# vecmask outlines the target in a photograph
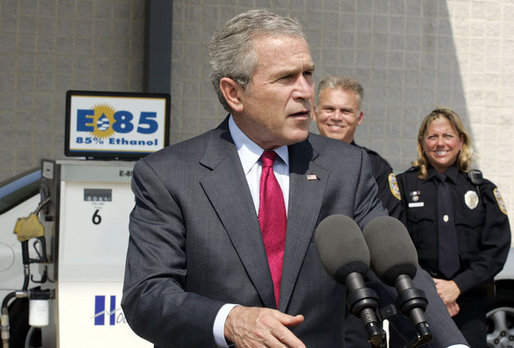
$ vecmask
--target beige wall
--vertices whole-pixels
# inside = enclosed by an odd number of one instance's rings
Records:
[[[348,74],[360,79],[365,88],[365,119],[357,133],[356,142],[380,151],[398,172],[406,169],[415,156],[415,137],[421,119],[436,106],[451,106],[459,112],[472,135],[477,155],[475,167],[482,169],[484,175],[498,185],[510,211],[514,210],[514,116],[514,3],[510,0],[316,0],[174,0],[173,7],[171,143],[181,141],[216,126],[226,115],[210,86],[206,47],[212,33],[234,14],[253,8],[267,8],[281,14],[289,14],[300,19],[306,30],[315,62],[317,80],[331,73]],[[144,0],[0,0],[0,162],[0,180],[38,164],[41,157],[63,158],[64,96],[67,89],[141,91],[143,74]]]
[[[144,0],[0,0],[0,181],[31,167],[38,166],[41,158],[64,158],[64,135],[65,93],[69,89],[92,90],[141,91],[143,74]]]
[[[483,171],[484,175],[498,185],[506,202],[511,216],[514,210],[514,21],[514,1],[449,1],[448,6],[466,103],[467,115],[470,121],[477,159],[475,163]]]
[[[415,158],[416,134],[422,118],[437,106],[453,107],[462,117],[473,138],[476,155],[474,167],[481,169],[484,175],[499,186],[509,211],[514,210],[514,78],[514,6],[514,2],[506,0],[475,1],[471,0],[440,1],[436,0],[400,0],[378,1],[366,0],[320,1],[285,1],[253,1],[251,6],[241,6],[242,1],[196,1],[175,1],[173,18],[172,113],[173,122],[172,141],[179,141],[214,127],[225,115],[214,95],[208,78],[209,68],[206,62],[206,45],[213,31],[234,15],[248,9],[263,6],[282,14],[289,14],[300,19],[307,33],[316,65],[316,79],[335,73],[355,76],[365,85],[365,120],[357,132],[357,142],[380,152],[398,172],[405,170]]]

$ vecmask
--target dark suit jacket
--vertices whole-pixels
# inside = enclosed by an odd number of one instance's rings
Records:
[[[122,306],[129,324],[136,333],[160,347],[210,347],[214,345],[212,330],[217,312],[224,303],[238,303],[246,306],[275,307],[272,281],[256,213],[240,161],[225,120],[218,128],[192,139],[169,147],[136,162],[132,186],[137,202],[130,218],[130,234]],[[375,198],[377,190],[365,152],[353,146],[312,134],[307,141],[289,146],[290,164],[290,192],[284,261],[279,310],[292,315],[303,314],[306,320],[292,331],[309,347],[342,347],[345,304],[345,288],[331,279],[323,269],[314,241],[314,231],[321,220],[332,214],[344,214],[351,217],[362,227],[374,218],[387,213]],[[317,179],[308,179],[307,174],[315,174]]]

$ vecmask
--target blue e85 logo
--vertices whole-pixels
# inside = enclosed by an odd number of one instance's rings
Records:
[[[133,119],[134,117],[132,113],[128,111],[116,111],[113,115],[113,121],[110,126],[115,133],[127,133],[132,132],[134,128]],[[96,111],[92,109],[79,109],[77,112],[77,131],[82,132],[94,132],[96,129],[94,116]],[[141,112],[137,126],[137,133],[146,134],[150,134],[155,133],[158,129],[158,122],[155,120],[157,116],[156,112]]]

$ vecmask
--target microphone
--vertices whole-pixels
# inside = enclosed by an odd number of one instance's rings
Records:
[[[416,329],[418,336],[412,346],[414,347],[430,341],[432,337],[429,326],[424,317],[424,312],[428,304],[425,294],[422,290],[413,287],[412,280],[416,273],[418,265],[416,249],[404,225],[398,220],[389,216],[384,216],[373,219],[366,227],[363,232],[365,240],[368,246],[371,258],[371,268],[382,281],[388,285],[395,286],[399,294],[396,303],[404,315],[410,317]]]
[[[323,266],[328,274],[339,283],[345,284],[348,290],[347,303],[351,313],[360,318],[367,332],[369,342],[374,346],[380,346],[385,335],[375,313],[378,306],[378,298],[374,290],[366,287],[362,275],[366,273],[369,267],[370,259],[368,248],[358,225],[349,217],[342,215],[331,215],[324,219],[316,229],[315,241]]]

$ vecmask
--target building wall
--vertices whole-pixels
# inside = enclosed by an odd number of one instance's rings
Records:
[[[0,181],[29,168],[38,166],[42,158],[58,159],[64,157],[65,95],[67,90],[92,90],[141,91],[143,85],[144,23],[144,0],[0,0],[0,164]]]
[[[452,107],[460,114],[472,136],[477,157],[474,166],[499,186],[509,210],[514,209],[514,119],[513,115],[514,97],[514,2],[508,0],[300,0],[174,0],[172,32],[171,143],[187,139],[215,126],[227,115],[218,102],[209,80],[210,71],[207,60],[207,45],[214,31],[235,14],[253,8],[267,8],[280,14],[297,17],[305,28],[316,65],[315,78],[319,80],[328,74],[346,74],[358,78],[365,87],[364,121],[357,131],[356,141],[381,153],[398,172],[405,170],[415,158],[416,134],[422,118],[438,105]],[[142,91],[144,28],[144,0],[0,0],[0,162],[0,180],[38,164],[41,157],[62,158],[64,133],[64,97],[67,89]]]
[[[212,33],[227,20],[240,12],[254,8],[267,8],[280,14],[295,16],[304,25],[316,66],[315,76],[318,81],[328,74],[346,74],[358,78],[365,87],[364,108],[365,118],[356,135],[356,141],[381,153],[392,165],[397,173],[407,169],[416,156],[416,137],[421,120],[437,106],[451,107],[459,113],[472,137],[476,156],[473,167],[481,169],[485,176],[497,184],[510,212],[514,207],[514,108],[514,25],[511,19],[514,14],[514,2],[507,0],[480,1],[476,0],[319,0],[315,5],[309,0],[243,1],[206,1],[176,0],[173,7],[172,82],[172,142],[183,140],[214,127],[227,115],[217,101],[210,83],[206,48]]]

